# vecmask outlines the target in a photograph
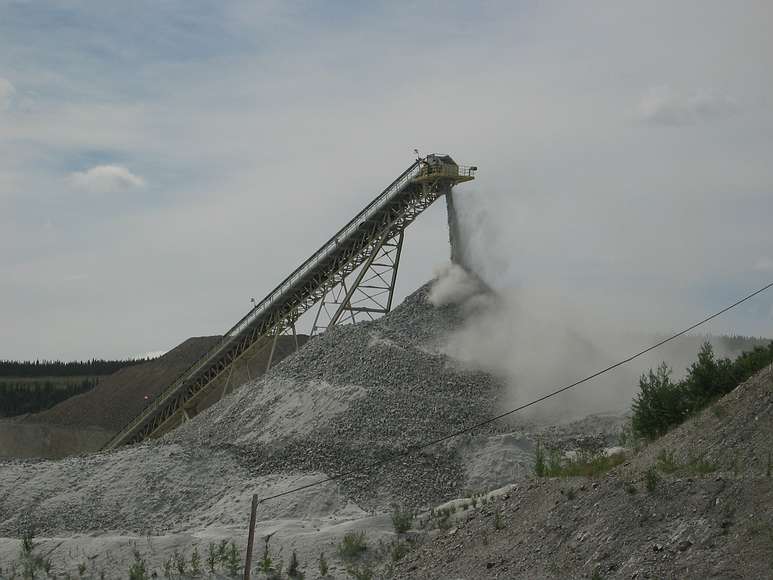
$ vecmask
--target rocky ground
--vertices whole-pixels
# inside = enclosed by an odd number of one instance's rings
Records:
[[[479,510],[467,512],[449,529],[435,531],[436,537],[402,559],[395,570],[395,577],[424,579],[521,578],[773,578],[773,479],[771,475],[771,451],[773,447],[773,368],[766,369],[695,418],[640,451],[623,464],[600,478],[534,478],[506,488],[500,496]]]

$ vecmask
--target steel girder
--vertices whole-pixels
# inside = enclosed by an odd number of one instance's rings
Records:
[[[223,341],[207,353],[169,387],[140,415],[127,425],[106,444],[104,449],[111,449],[162,434],[183,417],[208,390],[216,379],[247,351],[255,347],[263,348],[272,342],[273,337],[292,327],[300,316],[326,297],[336,287],[343,287],[347,277],[363,265],[362,271],[353,285],[346,290],[345,300],[340,303],[328,326],[335,324],[347,310],[352,316],[358,312],[367,313],[366,307],[358,311],[353,300],[354,292],[366,290],[364,282],[372,277],[383,280],[379,294],[374,290],[365,300],[381,299],[377,307],[370,308],[370,314],[388,312],[391,303],[404,230],[439,197],[450,191],[455,183],[472,179],[470,170],[464,179],[442,174],[430,180],[424,174],[421,179],[410,177],[419,165],[417,161],[395,181],[402,187],[392,194],[361,223],[347,227],[354,230],[340,241],[335,237],[335,251],[329,251],[300,279],[276,297],[273,292],[264,300],[270,307],[251,320],[247,316],[224,337]],[[388,255],[392,262],[377,275],[376,257]]]
[[[379,316],[388,313],[391,309],[405,230],[400,230],[396,235],[381,242],[361,267],[348,286],[346,277],[338,285],[330,289],[320,302],[310,336],[318,335],[331,327],[341,323],[356,322],[363,319],[374,320]]]

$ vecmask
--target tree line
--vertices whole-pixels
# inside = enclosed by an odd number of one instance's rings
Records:
[[[62,382],[54,380],[26,381],[8,381],[0,382],[0,417],[10,417],[30,413],[38,412],[49,408],[68,398],[88,391],[96,386],[99,379],[95,377],[86,377],[79,381]]]
[[[29,378],[48,377],[97,376],[111,374],[123,368],[146,362],[152,359],[144,358],[140,359],[109,360],[101,359],[94,359],[83,361],[36,360],[32,361],[22,361],[0,360],[0,377],[25,377]]]
[[[759,346],[743,353],[733,360],[716,356],[711,345],[708,341],[701,346],[695,362],[688,368],[685,378],[676,382],[671,379],[672,369],[664,362],[656,369],[642,375],[639,384],[640,389],[632,405],[632,427],[635,434],[648,439],[653,439],[664,434],[730,391],[773,362],[773,340],[766,346]]]

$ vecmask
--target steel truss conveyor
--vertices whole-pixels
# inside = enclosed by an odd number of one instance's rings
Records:
[[[295,334],[295,323],[302,314],[319,304],[312,331],[313,336],[338,323],[365,318],[372,318],[390,311],[405,228],[437,199],[458,183],[473,180],[476,167],[460,167],[448,155],[431,155],[417,160],[377,197],[228,331],[219,343],[204,355],[105,445],[104,449],[112,449],[159,435],[191,416],[199,403],[211,389],[216,379],[224,374],[247,351],[271,346],[270,365],[277,336],[291,331]]]

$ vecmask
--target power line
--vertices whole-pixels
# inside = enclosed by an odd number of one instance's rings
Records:
[[[384,459],[372,463],[363,468],[349,470],[317,481],[290,489],[283,492],[262,498],[258,501],[262,503],[285,496],[326,483],[357,474],[365,474],[383,465],[418,452],[438,444],[475,430],[508,416],[549,399],[624,365],[682,336],[729,311],[743,303],[773,287],[773,281],[737,301],[694,324],[622,360],[570,384],[563,386],[529,402],[493,417],[456,431],[442,437],[411,447],[406,450],[393,454]]]

